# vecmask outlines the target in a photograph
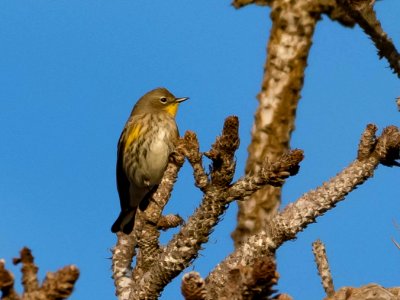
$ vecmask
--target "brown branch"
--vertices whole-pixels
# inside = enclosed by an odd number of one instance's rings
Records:
[[[226,119],[223,128],[222,135],[217,138],[210,151],[206,152],[205,155],[212,160],[212,164],[210,170],[211,183],[214,188],[223,187],[230,183],[232,180],[234,175],[236,163],[234,155],[239,146],[239,134],[238,136],[239,121],[236,116],[231,116]]]
[[[25,247],[20,251],[20,257],[12,259],[15,265],[22,263],[22,269],[21,267],[22,277],[22,284],[25,292],[28,293],[36,291],[39,289],[39,281],[37,277],[38,267],[34,263],[34,259],[32,255],[31,250]]]
[[[184,158],[182,154],[183,141],[179,140],[177,144],[175,152],[171,155],[170,160],[161,182],[157,190],[152,196],[150,201],[144,212],[138,211],[134,231],[129,235],[121,233],[117,234],[118,239],[117,244],[112,251],[112,267],[114,283],[116,288],[116,293],[120,299],[128,299],[135,280],[139,280],[158,256],[160,251],[160,247],[158,238],[160,234],[158,229],[165,229],[172,224],[173,226],[177,221],[177,216],[172,221],[170,217],[163,217],[162,212],[170,197],[174,183],[176,182],[177,175],[184,162]],[[135,249],[138,246],[140,250],[135,269],[132,271],[132,260],[136,253]],[[180,219],[178,223],[182,223]]]
[[[183,296],[184,296],[185,300],[205,300],[206,296],[205,283],[203,278],[201,278],[200,274],[196,272],[192,272],[185,274],[182,279],[181,290]]]
[[[205,192],[210,183],[207,175],[203,167],[202,163],[202,155],[199,151],[199,143],[197,137],[195,133],[191,131],[186,131],[184,138],[186,146],[183,149],[184,153],[183,153],[188,160],[192,167],[194,172],[193,174],[195,179],[195,184],[201,191]]]
[[[318,270],[319,275],[321,278],[322,284],[326,294],[328,297],[332,296],[335,292],[334,288],[333,281],[326,253],[325,245],[319,240],[318,240],[313,243],[313,251]]]
[[[371,144],[370,155],[360,160],[355,160],[344,170],[329,181],[316,189],[305,194],[295,202],[290,204],[280,213],[273,218],[265,229],[258,234],[252,236],[216,267],[206,280],[208,289],[208,294],[209,298],[216,299],[222,294],[228,275],[231,271],[241,265],[248,265],[253,263],[257,258],[272,255],[285,242],[295,238],[298,233],[303,230],[310,224],[314,222],[317,217],[322,215],[327,211],[333,208],[339,201],[343,200],[346,195],[373,175],[374,170],[380,163],[388,165],[395,165],[399,155],[400,147],[400,133],[397,127],[391,126],[384,129],[376,144]],[[368,138],[368,134],[364,133],[362,139]],[[360,144],[365,145],[369,143],[361,141]],[[370,130],[372,126],[368,126],[366,131]]]
[[[207,189],[200,206],[181,229],[179,233],[174,236],[162,253],[157,259],[157,263],[153,264],[150,268],[138,281],[133,287],[133,291],[130,299],[151,297],[150,299],[156,298],[165,286],[196,258],[202,244],[208,241],[208,237],[212,229],[218,222],[220,217],[227,208],[223,186],[229,184],[233,176],[234,168],[235,164],[234,159],[234,153],[238,146],[238,121],[237,117],[228,117],[225,122],[222,134],[216,141],[207,155],[212,159],[211,184]]]
[[[337,5],[335,0],[298,0],[294,1],[288,0],[262,1],[234,0],[234,6],[238,7],[252,3],[263,5],[269,5],[271,9],[272,26],[267,51],[268,56],[265,64],[261,90],[258,96],[259,105],[255,114],[254,124],[252,130],[252,139],[248,149],[249,154],[246,167],[246,174],[252,175],[258,173],[266,159],[273,161],[288,151],[291,134],[294,129],[294,125],[297,107],[300,98],[304,80],[304,74],[315,28],[317,23],[321,19],[321,14],[325,14],[347,26],[353,24],[347,14]],[[276,211],[280,203],[281,191],[280,187],[266,186],[244,202],[239,203],[238,221],[237,226],[232,235],[236,246],[266,226],[267,222]]]
[[[221,136],[217,138],[211,149],[206,155],[212,160],[211,175],[211,181],[207,188],[200,206],[183,226],[178,234],[176,234],[163,251],[156,259],[156,263],[152,264],[146,273],[141,276],[135,284],[130,299],[143,298],[153,299],[157,297],[164,287],[167,284],[185,268],[197,257],[203,243],[207,242],[208,238],[214,227],[219,221],[220,216],[224,213],[233,198],[229,196],[230,183],[233,177],[235,164],[234,155],[239,143],[238,136],[238,121],[236,117],[228,117],[225,122],[223,131]],[[276,165],[276,174],[272,172],[268,173],[273,177],[275,182],[280,180],[277,176],[287,177],[294,170],[299,168],[291,163],[282,164],[283,161],[287,162],[292,161],[293,153]],[[255,191],[263,185],[259,185],[254,188]],[[282,169],[282,165],[286,166],[286,170]],[[293,151],[298,155],[300,151]]]
[[[157,229],[165,231],[171,228],[175,228],[183,224],[184,222],[184,220],[179,215],[169,214],[170,215],[161,216],[157,224]]]
[[[67,266],[55,272],[48,272],[41,286],[37,277],[38,268],[34,263],[34,257],[33,257],[30,249],[24,247],[20,252],[20,257],[13,260],[14,264],[22,263],[22,283],[24,290],[23,296],[19,296],[14,289],[14,277],[12,273],[5,269],[5,265],[3,260],[0,260],[0,289],[2,293],[1,299],[8,300],[60,300],[68,298],[72,294],[74,286],[79,276],[79,269],[73,265]]]
[[[267,256],[255,260],[254,264],[250,265],[239,265],[236,269],[232,269],[227,276],[227,283],[224,289],[217,299],[269,299],[275,292],[272,287],[276,284],[279,278],[279,275],[276,271],[276,265],[272,257]],[[207,298],[211,300],[215,298]]]
[[[375,0],[338,0],[338,2],[342,7],[359,25],[372,40],[378,50],[378,54],[380,59],[384,57],[388,60],[390,66],[394,73],[400,78],[400,55],[393,42],[384,31],[377,17],[373,7]]]
[[[6,300],[19,300],[21,299],[19,295],[16,292],[14,288],[14,277],[12,273],[6,269],[5,268],[5,262],[2,258],[0,261],[0,290],[2,294],[1,299]]]
[[[117,242],[116,246],[112,250],[112,277],[114,280],[114,284],[116,288],[116,294],[120,300],[127,299],[129,298],[132,282],[131,276],[132,272],[132,265],[131,267],[132,260],[135,255],[136,241],[134,234],[127,235],[123,233],[119,232],[117,235]]]
[[[325,298],[325,300],[359,300],[374,299],[397,300],[399,299],[399,295],[400,288],[385,288],[379,285],[372,283],[359,288],[349,287],[344,287],[338,290],[335,294],[330,297]]]
[[[267,160],[264,164],[259,173],[252,176],[248,175],[234,183],[228,190],[228,199],[237,199],[241,200],[246,197],[251,195],[258,190],[267,184],[276,187],[284,185],[284,180],[288,177],[297,174],[299,167],[299,163],[304,159],[303,150],[295,149],[281,156],[278,160],[273,163],[271,163]]]
[[[184,162],[184,157],[182,148],[186,147],[184,140],[180,139],[177,144],[174,152],[170,157],[170,161],[165,172],[162,180],[157,190],[152,196],[150,201],[144,212],[139,212],[138,218],[141,223],[136,231],[137,242],[140,250],[140,256],[138,256],[136,266],[132,278],[137,281],[150,267],[157,259],[161,252],[161,248],[159,242],[160,233],[157,226],[162,218],[162,211],[169,200],[175,183],[176,182],[178,173]]]
[[[79,276],[79,271],[77,267],[73,265],[67,266],[61,269],[56,272],[49,272],[47,273],[42,286],[41,289],[46,296],[45,300],[56,300],[67,299],[72,293],[75,283]]]

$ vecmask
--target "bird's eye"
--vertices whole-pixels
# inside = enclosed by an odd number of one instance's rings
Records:
[[[167,103],[167,98],[166,97],[162,97],[161,99],[160,97],[160,102],[164,104]]]

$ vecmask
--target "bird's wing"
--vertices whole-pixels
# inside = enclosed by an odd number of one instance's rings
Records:
[[[121,134],[118,144],[117,155],[116,173],[117,187],[118,191],[120,200],[121,210],[125,210],[129,208],[130,198],[130,194],[129,189],[130,183],[128,178],[124,170],[123,165],[123,157],[125,148],[126,140],[126,129],[124,129]]]

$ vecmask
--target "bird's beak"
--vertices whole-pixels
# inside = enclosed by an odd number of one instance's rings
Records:
[[[175,98],[175,102],[180,103],[185,101],[189,99],[189,97],[183,97],[181,98]]]

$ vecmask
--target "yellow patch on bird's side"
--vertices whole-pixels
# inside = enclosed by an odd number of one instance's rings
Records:
[[[180,103],[173,103],[169,104],[169,105],[165,107],[165,109],[168,113],[174,117],[175,117],[176,113],[177,113],[178,105]]]
[[[125,146],[125,149],[127,149],[132,143],[135,140],[139,137],[140,130],[142,126],[139,124],[135,125],[134,125],[132,129],[128,132],[127,138]]]

